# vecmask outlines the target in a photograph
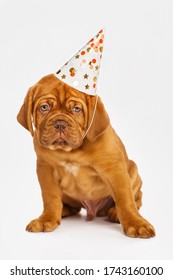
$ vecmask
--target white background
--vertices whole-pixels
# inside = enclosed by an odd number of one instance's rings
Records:
[[[0,191],[0,259],[99,259],[173,259],[173,240],[172,236],[173,228],[173,165],[172,161],[173,157],[173,96],[173,1],[145,0],[118,1],[114,0],[75,0],[71,1],[47,0],[12,1],[6,0],[0,0],[0,7],[0,137]],[[35,170],[35,156],[30,134],[17,123],[16,116],[25,96],[27,89],[43,76],[54,72],[60,67],[103,27],[106,29],[105,45],[101,67],[98,89],[111,119],[111,123],[124,142],[130,158],[136,161],[143,181],[143,206],[140,212],[155,226],[157,234],[155,238],[147,240],[129,238],[124,235],[120,226],[108,222],[103,218],[97,218],[91,222],[85,222],[85,211],[79,216],[64,219],[60,227],[52,233],[40,233],[36,234],[25,232],[25,226],[32,219],[41,214],[42,208],[42,200]]]

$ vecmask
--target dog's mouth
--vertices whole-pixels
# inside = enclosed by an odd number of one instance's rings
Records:
[[[68,144],[69,143],[65,140],[61,138],[58,139],[54,140],[56,141],[53,141],[51,145],[55,145],[56,147],[56,145],[63,146],[67,146]]]
[[[59,135],[56,135],[52,138],[53,139],[45,143],[42,142],[42,144],[43,146],[48,148],[52,150],[56,150],[58,149],[66,151],[71,151],[72,149],[72,148],[69,141],[64,137]]]
[[[55,135],[51,140],[46,143],[41,142],[43,146],[48,148],[52,150],[56,150],[58,149],[66,151],[68,151],[68,152],[74,149],[75,149],[80,146],[81,143],[78,144],[74,143],[68,139],[67,138],[65,135],[58,135],[58,137],[56,133],[56,137]]]
[[[61,146],[65,146],[69,145],[69,143],[65,134],[65,133],[58,132],[57,134],[56,132],[51,142],[51,145],[58,146],[56,145]]]

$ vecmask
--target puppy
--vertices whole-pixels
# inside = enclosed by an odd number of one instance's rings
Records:
[[[88,95],[81,92],[60,81],[60,80],[52,74],[43,78],[31,88],[29,90],[17,117],[18,122],[24,127],[31,132],[34,140],[34,145],[37,156],[37,169],[38,179],[41,187],[44,209],[40,217],[30,222],[26,228],[30,232],[46,232],[53,231],[61,222],[62,217],[78,214],[83,206],[87,212],[87,219],[90,220],[97,216],[107,216],[111,221],[120,223],[126,235],[132,237],[148,238],[155,236],[155,231],[152,225],[140,215],[138,211],[142,203],[142,195],[141,188],[142,182],[138,172],[136,164],[131,160],[129,160],[124,146],[120,139],[111,126],[108,116],[100,99],[95,96]],[[96,110],[93,120],[93,113],[96,106]]]

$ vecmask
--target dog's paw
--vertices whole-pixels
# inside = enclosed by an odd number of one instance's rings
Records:
[[[26,230],[30,232],[49,232],[54,230],[60,223],[54,220],[44,220],[39,218],[34,220],[33,220],[27,225]]]
[[[129,237],[136,238],[147,238],[154,237],[155,235],[155,230],[153,226],[147,221],[144,219],[136,220],[134,220],[129,223],[127,224],[129,225],[124,226],[124,230],[125,234]]]
[[[120,223],[118,217],[117,216],[116,207],[113,207],[109,209],[107,215],[110,221],[116,223]]]

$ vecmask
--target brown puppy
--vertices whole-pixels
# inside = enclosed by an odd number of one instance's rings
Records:
[[[133,237],[149,238],[155,235],[154,227],[139,214],[138,210],[142,204],[141,200],[142,196],[141,189],[142,182],[138,173],[136,164],[128,158],[126,151],[120,139],[111,126],[108,116],[99,97],[93,122],[91,127],[85,137],[85,134],[91,122],[97,97],[84,94],[74,89],[60,81],[52,74],[43,78],[35,85],[29,89],[23,105],[21,108],[17,118],[20,124],[30,131],[34,138],[34,145],[37,156],[37,173],[42,192],[44,206],[44,210],[40,217],[30,222],[26,230],[34,232],[47,231],[53,231],[61,222],[61,218],[78,213],[82,206],[86,208],[88,221],[98,215],[106,215],[114,222],[120,222],[126,235]]]

